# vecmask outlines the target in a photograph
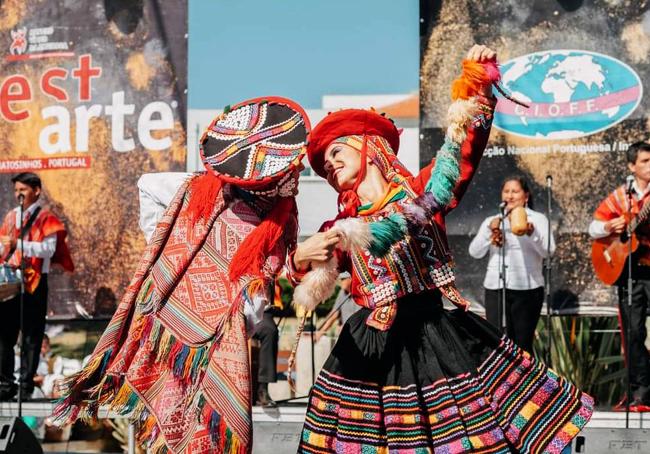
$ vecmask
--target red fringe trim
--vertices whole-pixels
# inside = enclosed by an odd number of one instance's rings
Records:
[[[264,220],[247,236],[236,252],[230,264],[229,273],[231,281],[236,281],[244,275],[261,276],[264,263],[280,239],[288,228],[292,228],[297,218],[297,207],[294,197],[281,198]]]
[[[358,209],[361,204],[357,191],[359,186],[366,176],[367,168],[367,137],[364,133],[362,147],[360,151],[360,162],[361,166],[352,189],[341,192],[338,198],[338,203],[340,211],[337,216],[336,220],[356,216]]]
[[[190,183],[189,188],[190,197],[186,213],[193,224],[200,220],[207,221],[213,210],[216,202],[217,197],[222,187],[222,183],[211,171],[194,178]]]

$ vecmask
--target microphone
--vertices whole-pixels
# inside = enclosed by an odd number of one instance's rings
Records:
[[[553,180],[552,174],[551,176],[549,173],[546,177],[546,183],[548,188],[551,188]]]
[[[628,194],[629,195],[633,193],[634,188],[633,186],[635,181],[635,177],[632,175],[628,175],[626,179],[626,194]]]
[[[505,209],[507,205],[507,202],[504,201],[499,204],[499,210],[502,216],[505,216]]]
[[[24,194],[19,194],[17,198],[18,198],[18,204],[22,206],[24,202],[25,197]]]

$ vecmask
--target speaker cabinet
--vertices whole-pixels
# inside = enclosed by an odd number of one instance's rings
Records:
[[[0,417],[0,453],[5,454],[42,454],[43,451],[36,437],[27,425],[20,418],[14,417]]]

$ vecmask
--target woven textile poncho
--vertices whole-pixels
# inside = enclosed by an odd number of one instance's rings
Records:
[[[294,198],[299,167],[304,151],[309,125],[302,109],[290,101],[279,97],[244,102],[215,119],[201,139],[202,157],[209,171],[192,177],[181,187],[159,222],[134,276],[114,315],[85,368],[69,380],[66,393],[55,410],[55,415],[65,420],[96,417],[99,406],[106,405],[118,413],[130,414],[137,424],[139,441],[152,453],[248,453],[252,445],[250,377],[244,307],[256,298],[268,298],[267,292],[284,262],[287,248],[295,242],[297,231],[297,215]]]

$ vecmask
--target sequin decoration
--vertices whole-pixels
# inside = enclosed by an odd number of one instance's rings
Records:
[[[306,149],[306,138],[309,127],[303,111],[288,103],[273,101],[239,105],[215,119],[204,134],[200,142],[200,149],[204,163],[216,173],[232,180],[236,183],[247,182],[263,182],[278,178],[297,167]]]

